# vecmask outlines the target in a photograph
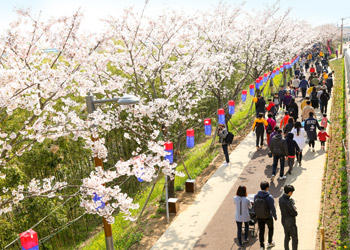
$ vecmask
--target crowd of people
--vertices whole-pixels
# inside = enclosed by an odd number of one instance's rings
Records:
[[[328,52],[324,53],[317,47],[302,54],[294,72],[294,77],[286,87],[282,86],[266,103],[263,96],[258,95],[255,99],[256,117],[252,128],[253,134],[256,138],[256,149],[261,150],[264,146],[266,133],[266,145],[268,149],[268,156],[272,158],[272,165],[271,182],[276,181],[278,161],[280,165],[278,181],[286,179],[287,175],[291,175],[295,164],[302,166],[303,152],[308,143],[310,152],[315,152],[315,145],[318,138],[321,145],[321,150],[325,151],[325,142],[329,136],[326,131],[327,126],[330,122],[327,117],[328,102],[332,93],[334,71],[328,72]],[[269,182],[263,181],[260,185],[261,190],[255,196],[253,200],[247,198],[247,191],[245,186],[239,186],[234,200],[236,207],[235,217],[237,224],[237,238],[240,246],[249,241],[248,235],[249,223],[252,219],[251,211],[254,211],[258,224],[260,249],[265,249],[264,235],[266,224],[268,228],[268,242],[267,247],[274,247],[273,236],[273,220],[278,220],[273,196],[269,193]],[[294,201],[291,197],[295,188],[291,185],[284,185],[284,193],[279,199],[279,206],[281,213],[285,236],[284,248],[288,250],[290,239],[292,239],[292,249],[296,250],[298,246],[298,239],[296,221],[297,212]],[[244,239],[242,239],[242,230],[243,224],[245,228]],[[285,163],[289,168],[285,172]]]

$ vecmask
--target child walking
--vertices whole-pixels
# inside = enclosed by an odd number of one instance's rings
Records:
[[[328,123],[330,124],[332,123],[328,120],[327,115],[328,114],[323,114],[323,116],[321,120],[318,121],[320,121],[320,125],[326,130]]]
[[[321,150],[325,151],[325,147],[326,137],[330,137],[329,136],[326,131],[325,131],[323,126],[321,126],[321,129],[318,134],[318,137],[321,143]]]

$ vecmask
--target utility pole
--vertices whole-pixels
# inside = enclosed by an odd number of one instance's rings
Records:
[[[341,24],[341,41],[340,52],[340,56],[342,54],[343,48],[343,21],[348,18],[350,18],[350,15],[349,17],[341,18],[342,23]]]
[[[101,100],[94,100],[93,96],[89,93],[86,97],[86,101],[87,109],[88,113],[91,114],[95,111],[95,104],[98,103],[116,102],[121,105],[126,105],[137,104],[139,101],[139,99],[133,96],[128,95],[120,98],[107,99]],[[104,217],[103,218],[103,226],[105,234],[106,249],[109,250],[114,250],[114,245],[113,241],[112,228],[111,223],[110,225]],[[94,159],[95,167],[102,167],[103,170],[103,160],[99,158],[96,156]],[[93,135],[91,137],[93,142],[99,140],[98,136],[96,139]]]

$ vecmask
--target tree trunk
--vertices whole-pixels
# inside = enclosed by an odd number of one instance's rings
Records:
[[[177,162],[178,154],[179,151],[180,153],[181,142],[181,138],[183,131],[183,125],[184,124],[180,123],[180,127],[178,135],[177,140],[176,148],[174,152],[174,162]],[[171,181],[170,178],[169,176],[168,178],[168,192],[169,198],[175,198],[175,175],[174,177]]]

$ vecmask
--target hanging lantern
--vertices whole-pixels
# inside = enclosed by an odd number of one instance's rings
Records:
[[[100,197],[96,194],[98,193],[94,193],[93,201],[96,202],[94,203],[100,202],[101,205],[95,209],[98,211],[100,210],[98,209],[104,209],[105,207],[105,202],[102,201],[102,197]]]
[[[281,65],[280,68],[280,72],[283,72],[284,70],[284,65]]]
[[[28,229],[30,230],[24,232],[20,234],[20,240],[21,242],[22,250],[39,250],[38,241],[38,237],[36,232],[31,229]]]
[[[276,70],[273,70],[271,76],[271,78],[274,78],[276,74]]]
[[[210,137],[212,129],[211,126],[211,119],[207,118],[205,120],[204,118],[204,123],[205,135],[209,135]]]
[[[255,89],[256,87],[256,89],[260,89],[260,80],[258,79],[256,79]]]
[[[241,98],[242,102],[245,102],[247,97],[247,90],[242,90],[242,93]]]
[[[219,124],[225,124],[225,110],[223,109],[219,109],[218,112],[218,116]]]
[[[255,91],[254,90],[254,84],[250,84],[249,87],[250,95],[253,96],[254,96],[255,92],[254,94]]]
[[[234,100],[230,100],[228,103],[228,111],[230,115],[233,115],[235,110],[235,101]],[[253,87],[254,89],[254,84]]]
[[[186,144],[188,148],[193,148],[194,146],[194,130],[192,129],[187,129],[186,134]]]
[[[277,76],[280,72],[280,68],[278,66],[276,69],[276,74]]]
[[[266,82],[268,78],[268,73],[264,73],[263,82]]]
[[[166,141],[164,145],[165,149],[166,154],[167,153],[164,158],[166,159],[164,160],[168,160],[171,163],[173,163],[173,143],[169,141],[167,143]]]

